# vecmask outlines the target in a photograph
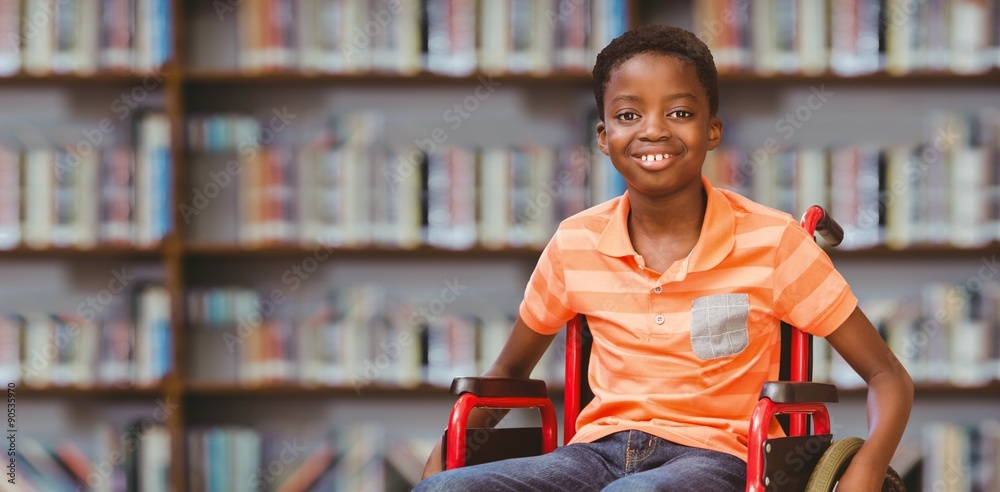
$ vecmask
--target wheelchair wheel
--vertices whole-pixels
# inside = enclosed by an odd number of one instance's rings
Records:
[[[856,437],[848,437],[835,442],[820,458],[806,486],[806,492],[832,492],[839,478],[846,470],[852,459],[861,447],[864,441]],[[885,477],[882,488],[882,492],[905,492],[905,488],[900,477],[893,469],[889,468]]]

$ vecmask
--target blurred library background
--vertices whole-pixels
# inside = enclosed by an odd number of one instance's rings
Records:
[[[597,51],[630,26],[665,23],[690,29],[711,46],[720,72],[724,146],[710,154],[703,170],[715,184],[798,216],[811,204],[823,204],[846,229],[847,241],[829,252],[878,328],[917,383],[915,408],[893,464],[914,491],[1000,491],[1000,51],[1000,0],[161,0],[0,0],[0,378],[8,390],[8,445],[16,448],[16,464],[6,467],[0,491],[206,491],[409,491],[447,420],[450,379],[482,373],[501,348],[538,255],[561,219],[620,194],[625,186],[593,141],[596,118],[590,72]],[[835,438],[866,435],[865,392],[855,373],[821,340],[815,340],[814,378],[838,384],[842,402],[830,405]],[[533,375],[547,381],[553,398],[562,399],[562,342],[557,340]]]

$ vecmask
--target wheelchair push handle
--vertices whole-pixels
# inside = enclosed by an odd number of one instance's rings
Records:
[[[829,246],[833,247],[837,246],[843,241],[844,235],[843,229],[822,207],[813,205],[809,208],[803,216],[801,223],[808,233],[811,235],[817,232],[821,235]]]

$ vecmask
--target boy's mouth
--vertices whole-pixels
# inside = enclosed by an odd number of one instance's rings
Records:
[[[656,171],[664,169],[670,165],[676,159],[676,154],[664,153],[645,153],[641,154],[633,154],[632,158],[638,162],[639,166],[647,170]]]

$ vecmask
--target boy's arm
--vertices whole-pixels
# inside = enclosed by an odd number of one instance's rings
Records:
[[[556,335],[542,335],[529,328],[518,315],[508,339],[496,360],[482,375],[486,377],[503,377],[528,378],[536,365]],[[470,414],[468,422],[468,428],[494,427],[506,412],[488,411],[484,409],[475,409]],[[443,464],[441,458],[441,442],[439,441],[435,446],[426,463],[422,478],[426,478],[443,470]]]
[[[911,378],[860,309],[856,308],[843,324],[827,337],[830,344],[857,373],[865,380],[868,386],[867,408],[869,435],[839,482],[838,489],[850,491],[879,491],[886,471],[903,434],[913,402],[913,384]]]

